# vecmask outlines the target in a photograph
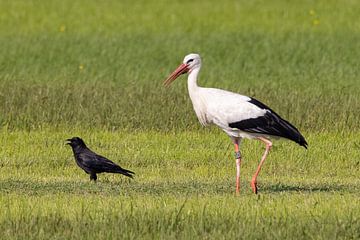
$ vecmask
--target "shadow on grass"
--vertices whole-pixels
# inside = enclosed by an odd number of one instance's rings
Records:
[[[0,192],[5,193],[25,194],[30,195],[63,194],[83,194],[106,195],[153,195],[157,196],[166,195],[180,195],[182,196],[190,194],[199,195],[203,194],[214,195],[231,194],[232,190],[228,182],[206,183],[197,181],[185,182],[151,182],[143,183],[126,179],[114,182],[109,181],[97,182],[84,181],[80,182],[74,181],[52,181],[48,182],[7,179],[7,180],[0,181]]]
[[[276,184],[260,186],[259,189],[260,192],[270,192],[274,193],[285,192],[305,192],[309,193],[314,192],[345,192],[349,193],[358,191],[358,187],[354,185],[343,185],[331,183],[325,185],[325,184],[303,185],[304,186],[298,185],[292,185],[280,183]]]
[[[190,181],[184,182],[148,182],[144,183],[125,179],[116,182],[106,181],[94,183],[95,182],[59,181],[54,181],[48,182],[7,179],[0,182],[0,192],[11,194],[9,193],[32,195],[61,194],[83,194],[113,196],[125,196],[148,195],[156,196],[169,195],[177,196],[194,195],[233,195],[234,191],[234,187],[232,182],[226,180],[213,182]],[[284,192],[293,193],[313,193],[318,192],[341,193],[353,193],[359,191],[359,187],[355,185],[343,185],[331,183],[327,184],[308,185],[295,185],[278,183],[274,184],[259,184],[259,193],[280,193]],[[251,189],[248,183],[242,184],[242,193],[246,194],[252,194]]]

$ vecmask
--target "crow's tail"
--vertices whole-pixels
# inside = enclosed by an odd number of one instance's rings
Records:
[[[133,174],[135,174],[134,172],[126,169],[124,169],[120,167],[118,168],[113,172],[116,173],[122,174],[128,177],[133,178]]]

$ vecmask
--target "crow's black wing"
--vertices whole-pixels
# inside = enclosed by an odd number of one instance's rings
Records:
[[[87,149],[83,151],[78,155],[78,156],[82,163],[84,167],[84,169],[89,169],[91,172],[102,173],[100,172],[118,173],[131,177],[134,172],[121,168],[121,167],[110,160],[102,156],[95,153],[88,149]]]

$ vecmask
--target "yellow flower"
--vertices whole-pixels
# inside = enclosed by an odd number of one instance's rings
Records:
[[[65,25],[61,25],[59,29],[60,32],[65,32],[66,28],[66,26]]]
[[[313,21],[313,25],[316,26],[320,24],[320,21],[318,19],[314,19]]]
[[[79,70],[82,71],[84,68],[83,64],[80,64],[79,66]]]
[[[310,15],[313,16],[315,15],[315,11],[311,9],[309,12]]]

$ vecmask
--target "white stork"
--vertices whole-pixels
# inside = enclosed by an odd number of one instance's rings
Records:
[[[265,151],[254,175],[251,181],[251,186],[254,193],[257,194],[257,177],[266,158],[272,146],[271,138],[285,138],[293,141],[306,148],[307,148],[307,142],[301,134],[295,127],[264,104],[253,98],[220,89],[199,87],[197,84],[197,79],[201,66],[201,57],[197,54],[190,54],[184,57],[183,63],[164,81],[164,86],[169,86],[176,78],[185,73],[189,73],[188,78],[188,91],[196,114],[198,119],[203,126],[213,123],[227,133],[232,140],[235,146],[236,170],[236,194],[240,193],[240,172],[241,156],[239,148],[239,144],[242,138],[257,139],[264,143],[266,147]]]

